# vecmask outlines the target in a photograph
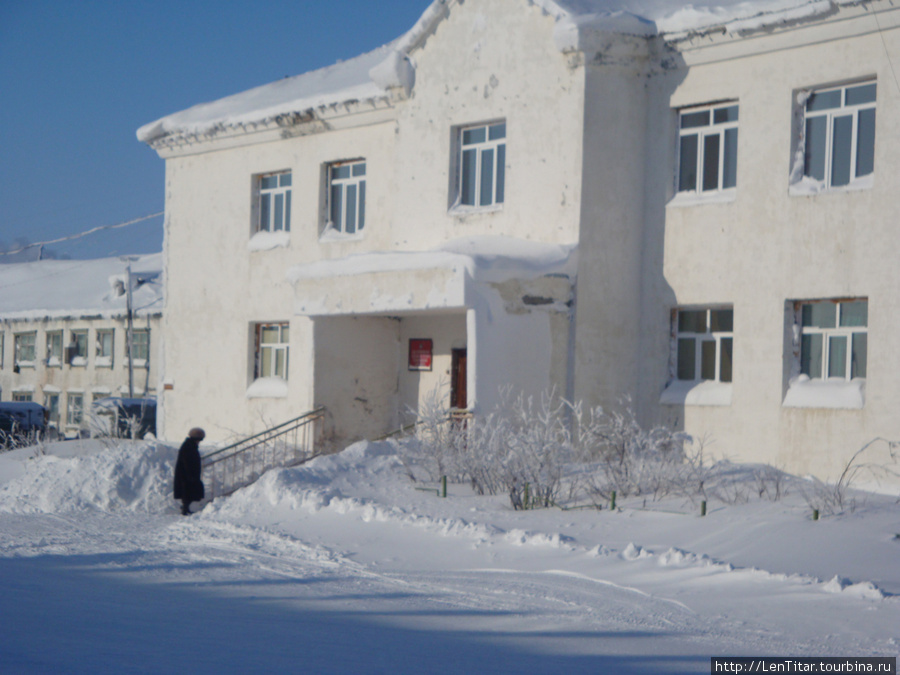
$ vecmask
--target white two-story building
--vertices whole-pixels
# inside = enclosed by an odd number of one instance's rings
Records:
[[[251,432],[324,404],[331,433],[339,441],[389,432],[435,388],[445,387],[448,404],[477,414],[490,411],[503,384],[533,392],[554,388],[568,398],[610,408],[629,395],[643,423],[672,423],[705,441],[709,453],[832,477],[867,440],[900,437],[900,423],[892,408],[900,399],[900,358],[891,347],[900,329],[896,264],[900,142],[900,11],[888,2],[811,2],[788,0],[691,5],[599,0],[435,0],[412,29],[389,45],[354,59],[173,114],[139,129],[138,136],[166,159],[165,307],[161,434],[173,438],[202,423],[213,439]]]

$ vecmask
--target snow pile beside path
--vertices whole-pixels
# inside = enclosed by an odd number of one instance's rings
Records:
[[[842,593],[855,597],[863,599],[878,600],[884,599],[884,594],[872,582],[866,581],[857,583],[853,583],[836,575],[829,581],[823,584],[822,589],[827,592],[835,594]]]
[[[172,509],[171,484],[177,449],[156,443],[129,443],[87,456],[73,457],[45,456],[36,457],[26,462],[24,474],[0,486],[0,512],[15,513],[60,513],[90,510],[162,513]]]
[[[343,512],[364,505],[364,500],[345,497],[348,493],[358,494],[368,486],[372,488],[383,483],[381,479],[386,475],[391,477],[400,475],[403,469],[392,443],[363,441],[350,446],[340,453],[318,457],[303,465],[289,469],[277,469],[268,472],[257,481],[224,500],[218,500],[205,509],[210,513],[238,519],[257,512],[261,504],[270,507],[278,506],[290,510],[304,509],[314,512],[331,507]]]

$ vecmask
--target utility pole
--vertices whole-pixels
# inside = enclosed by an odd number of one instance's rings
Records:
[[[129,398],[134,398],[133,387],[133,317],[132,294],[131,266],[130,261],[126,269],[127,277],[126,289],[127,307],[127,329],[126,336],[128,357],[128,376]]]
[[[126,291],[127,313],[126,318],[127,322],[126,337],[128,368],[128,384],[129,398],[134,398],[133,373],[133,314],[132,291],[131,262],[138,258],[126,256],[119,259],[128,263],[126,269]]]

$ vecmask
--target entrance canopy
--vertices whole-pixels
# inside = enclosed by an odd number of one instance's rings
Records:
[[[289,270],[288,277],[295,287],[295,314],[307,316],[354,315],[439,311],[471,307],[477,302],[474,296],[486,285],[493,286],[514,280],[525,281],[549,277],[575,278],[576,264],[576,246],[540,243],[504,237],[474,237],[452,241],[432,251],[374,252],[298,265]]]

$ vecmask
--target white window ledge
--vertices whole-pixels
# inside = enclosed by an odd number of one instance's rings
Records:
[[[803,408],[862,409],[865,405],[865,379],[857,378],[849,381],[842,379],[834,378],[825,380],[821,379],[811,379],[804,374],[791,379],[787,393],[783,402],[783,407]]]
[[[288,385],[287,381],[279,377],[263,377],[255,380],[248,388],[246,394],[247,398],[285,398],[288,394]]]
[[[364,236],[365,230],[358,231],[350,234],[339,231],[329,222],[320,235],[319,241],[323,243],[332,242],[343,242],[361,240]]]
[[[660,403],[666,405],[726,406],[730,406],[732,401],[732,384],[713,381],[691,381],[673,380],[666,387],[660,396]]]
[[[108,367],[106,368],[112,367],[112,357],[106,356],[97,356],[95,359],[95,366],[98,367]]]
[[[450,216],[463,217],[471,215],[497,212],[503,210],[503,202],[489,205],[479,206],[481,205],[468,205],[456,204],[450,208],[448,212]]]
[[[836,186],[828,187],[824,181],[820,181],[810,177],[804,177],[789,186],[789,192],[790,196],[811,196],[819,194],[849,192],[870,189],[874,186],[874,174],[870,174],[853,180],[848,184],[843,186]]]
[[[678,207],[685,207],[719,203],[729,203],[735,201],[737,192],[736,188],[704,192],[689,191],[679,192],[668,202],[667,206]]]
[[[280,247],[287,247],[290,242],[290,233],[282,230],[272,232],[266,231],[259,231],[251,237],[248,243],[249,250],[254,251],[262,251],[269,250]]]
[[[84,367],[87,365],[87,361],[86,357],[76,356],[71,359],[70,366],[75,367]]]

